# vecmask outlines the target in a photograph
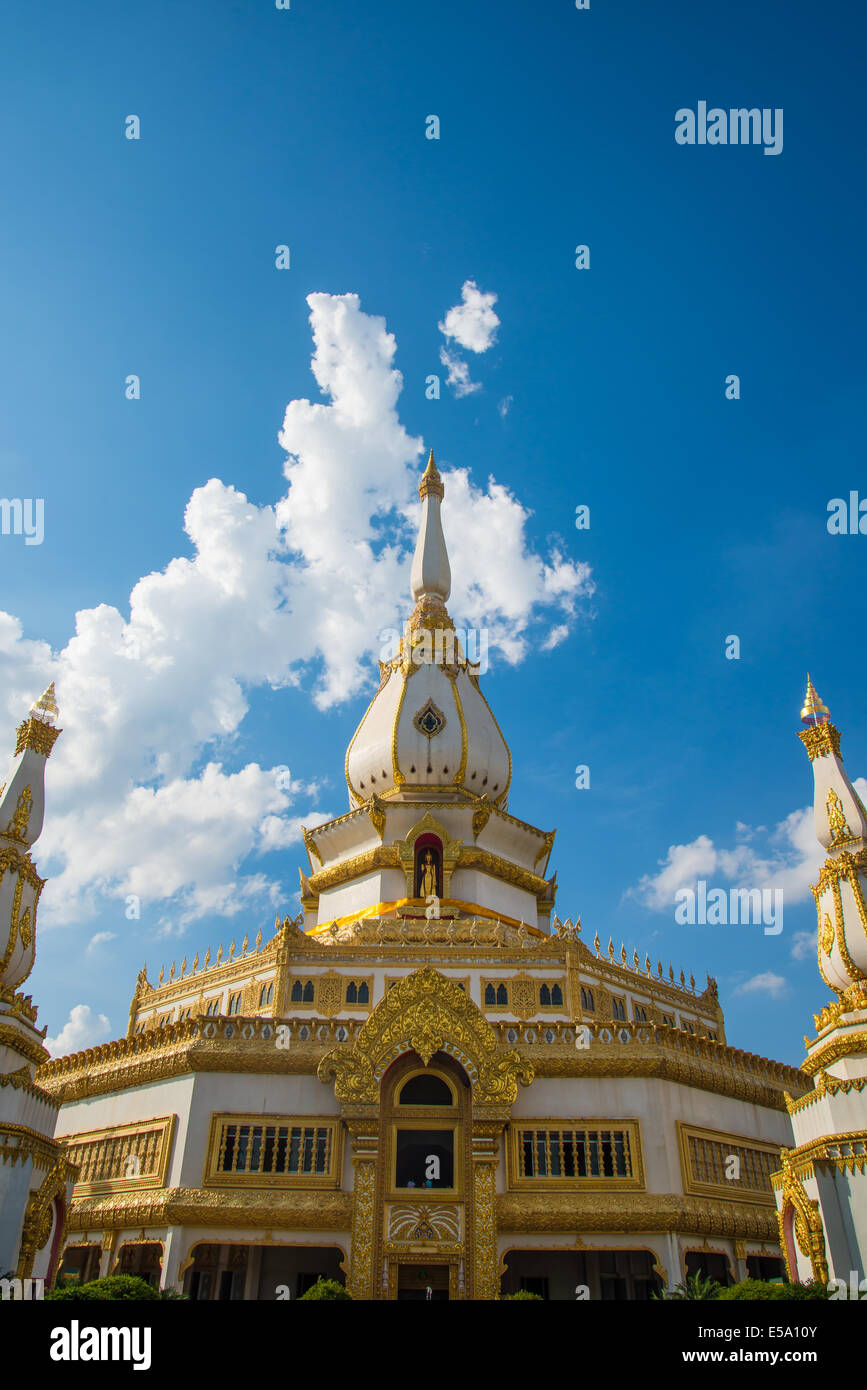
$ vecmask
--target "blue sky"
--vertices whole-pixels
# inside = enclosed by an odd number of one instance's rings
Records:
[[[75,1044],[123,1034],[136,972],[265,927],[296,904],[299,823],[346,810],[343,751],[362,712],[389,603],[405,607],[412,526],[410,470],[432,443],[443,470],[466,470],[447,491],[445,520],[460,615],[524,644],[519,661],[493,651],[485,689],[513,751],[512,813],[557,832],[558,910],[600,937],[718,979],[731,1042],[794,1063],[827,991],[816,973],[804,810],[812,796],[809,762],[795,738],[807,668],[839,726],[849,775],[867,775],[863,642],[865,537],[827,534],[828,500],[867,486],[863,465],[864,380],[860,58],[865,20],[848,4],[666,5],[451,3],[419,11],[398,3],[180,4],[47,6],[4,20],[0,50],[0,454],[3,496],[45,499],[44,543],[0,536],[2,719],[7,748],[29,701],[55,674],[65,733],[49,765],[48,823],[35,858],[53,880],[44,897],[33,991],[53,1037],[80,1005]],[[784,930],[676,925],[671,885],[692,873],[722,887],[786,883]],[[784,109],[784,150],[677,145],[674,112],[699,103]],[[336,299],[318,300],[329,382],[345,392],[335,416],[293,406],[288,437],[299,472],[288,490],[279,435],[289,402],[336,408],[312,375],[311,295],[359,297],[344,323]],[[492,296],[499,325],[484,353],[448,341],[438,327],[468,281]],[[446,384],[441,349],[458,351],[478,389],[459,397]],[[298,548],[266,562],[273,506]],[[131,590],[170,569],[142,592],[139,625],[128,628]],[[143,898],[140,921],[123,915],[133,883]],[[557,596],[544,577],[560,564],[567,588]],[[575,269],[576,244],[590,245],[590,270]],[[140,376],[141,400],[124,399],[128,374]],[[428,374],[442,377],[441,399],[425,399]],[[276,245],[290,245],[291,268],[275,269]],[[141,139],[123,137],[127,115],[140,116]],[[478,552],[490,559],[483,576],[465,579]],[[724,659],[727,635],[740,636],[740,660]],[[576,765],[591,767],[590,789],[575,789]],[[728,374],[740,376],[741,399],[724,398]],[[580,503],[591,507],[589,532],[573,524]],[[440,117],[440,140],[424,138],[428,115]],[[272,768],[292,769],[275,799]],[[396,340],[388,359],[376,318]]]

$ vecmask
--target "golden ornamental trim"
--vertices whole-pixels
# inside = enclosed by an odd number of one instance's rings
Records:
[[[574,1193],[523,1192],[502,1194],[496,1198],[497,1224],[501,1233],[623,1232],[670,1233],[746,1239],[777,1243],[778,1234],[775,1213],[754,1204],[731,1202],[724,1203],[690,1195],[629,1192],[582,1193],[578,1202]]]
[[[15,757],[26,750],[33,751],[48,759],[54,745],[62,730],[35,718],[29,718],[18,725],[16,740]]]
[[[823,1225],[818,1202],[809,1198],[794,1171],[789,1150],[784,1148],[781,1153],[782,1173],[782,1189],[780,1206],[776,1213],[779,1240],[790,1280],[794,1282],[798,1281],[798,1269],[792,1268],[786,1236],[786,1225],[789,1207],[793,1207],[793,1233],[801,1253],[809,1258],[813,1279],[823,1283],[828,1283],[828,1268]]]
[[[861,1055],[867,1052],[867,1031],[858,1031],[834,1038],[804,1060],[800,1069],[809,1076],[815,1075],[834,1063],[852,1056]]]
[[[837,728],[829,722],[814,725],[797,733],[798,737],[804,745],[811,761],[830,754],[840,757],[840,734]]]
[[[246,1191],[239,1189],[170,1188],[143,1196],[133,1192],[107,1198],[91,1197],[72,1200],[69,1221],[70,1230],[89,1231],[116,1228],[149,1228],[170,1225],[288,1230],[300,1229],[350,1231],[353,1193],[317,1190],[309,1192],[286,1189]]]
[[[0,1046],[6,1046],[37,1066],[46,1062],[50,1059],[50,1054],[44,1046],[10,1025],[6,1024],[0,1024]]]
[[[435,1051],[447,1051],[463,1066],[470,1079],[476,1104],[511,1105],[517,1096],[518,1081],[528,1086],[533,1078],[533,1066],[515,1051],[502,1052],[495,1031],[460,986],[428,966],[410,975],[387,992],[364,1025],[353,1046],[336,1048],[325,1056],[317,1069],[321,1082],[334,1080],[337,1099],[343,1104],[378,1104],[381,1077],[392,1061],[409,1050],[415,1050],[427,1066]]]

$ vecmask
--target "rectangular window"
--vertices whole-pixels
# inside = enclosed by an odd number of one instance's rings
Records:
[[[595,1183],[613,1180],[630,1187],[644,1186],[637,1122],[619,1122],[614,1127],[604,1120],[564,1126],[523,1128],[515,1130],[511,1162],[513,1179],[520,1183],[544,1184],[548,1179]]]
[[[69,1158],[78,1168],[73,1197],[137,1188],[157,1188],[165,1185],[175,1117],[169,1116],[138,1125],[134,1124],[69,1136],[65,1141]]]
[[[262,1180],[279,1185],[298,1179],[336,1181],[339,1140],[335,1121],[316,1117],[244,1116],[213,1116],[205,1183],[253,1185]]]
[[[775,1205],[770,1175],[780,1167],[779,1149],[771,1145],[759,1145],[735,1136],[699,1130],[683,1124],[678,1124],[684,1191],[692,1194],[751,1201],[771,1206]]]
[[[430,1130],[399,1128],[396,1132],[395,1188],[404,1189],[450,1189],[454,1187],[454,1131],[447,1129],[434,1129]]]

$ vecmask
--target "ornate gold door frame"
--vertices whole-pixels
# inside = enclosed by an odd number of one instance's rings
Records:
[[[502,1050],[497,1034],[464,990],[429,966],[395,984],[378,1004],[352,1045],[335,1048],[319,1063],[319,1080],[333,1083],[351,1139],[354,1174],[354,1205],[349,1285],[353,1298],[370,1300],[391,1296],[389,1239],[383,1229],[387,1193],[392,1190],[391,1146],[383,1143],[383,1100],[390,1101],[394,1080],[386,1097],[382,1083],[395,1060],[407,1058],[400,1071],[420,1062],[427,1069],[436,1053],[445,1053],[449,1072],[457,1065],[469,1084],[469,1095],[461,1109],[464,1152],[462,1191],[448,1193],[449,1200],[463,1207],[460,1242],[434,1240],[424,1248],[423,1260],[437,1253],[450,1258],[463,1252],[465,1295],[475,1299],[497,1299],[499,1292],[496,1217],[496,1172],[501,1137],[520,1083],[530,1085],[534,1070],[516,1051]],[[419,1198],[430,1203],[434,1197],[420,1191]]]

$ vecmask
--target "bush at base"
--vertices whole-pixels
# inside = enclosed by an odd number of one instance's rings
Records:
[[[305,1293],[301,1295],[298,1301],[309,1300],[351,1300],[351,1296],[343,1285],[332,1279],[325,1279],[320,1276],[315,1283]]]
[[[500,1294],[500,1301],[511,1300],[521,1300],[544,1301],[541,1296],[526,1289],[522,1289],[512,1293]]]
[[[822,1299],[828,1299],[828,1290],[826,1285],[813,1281],[806,1284],[776,1284],[754,1279],[747,1279],[721,1291],[718,1296],[719,1300],[745,1300],[798,1301]]]
[[[81,1285],[74,1284],[54,1288],[45,1294],[45,1300],[70,1301],[161,1300],[160,1290],[154,1288],[141,1278],[129,1275],[116,1275],[97,1279]]]

